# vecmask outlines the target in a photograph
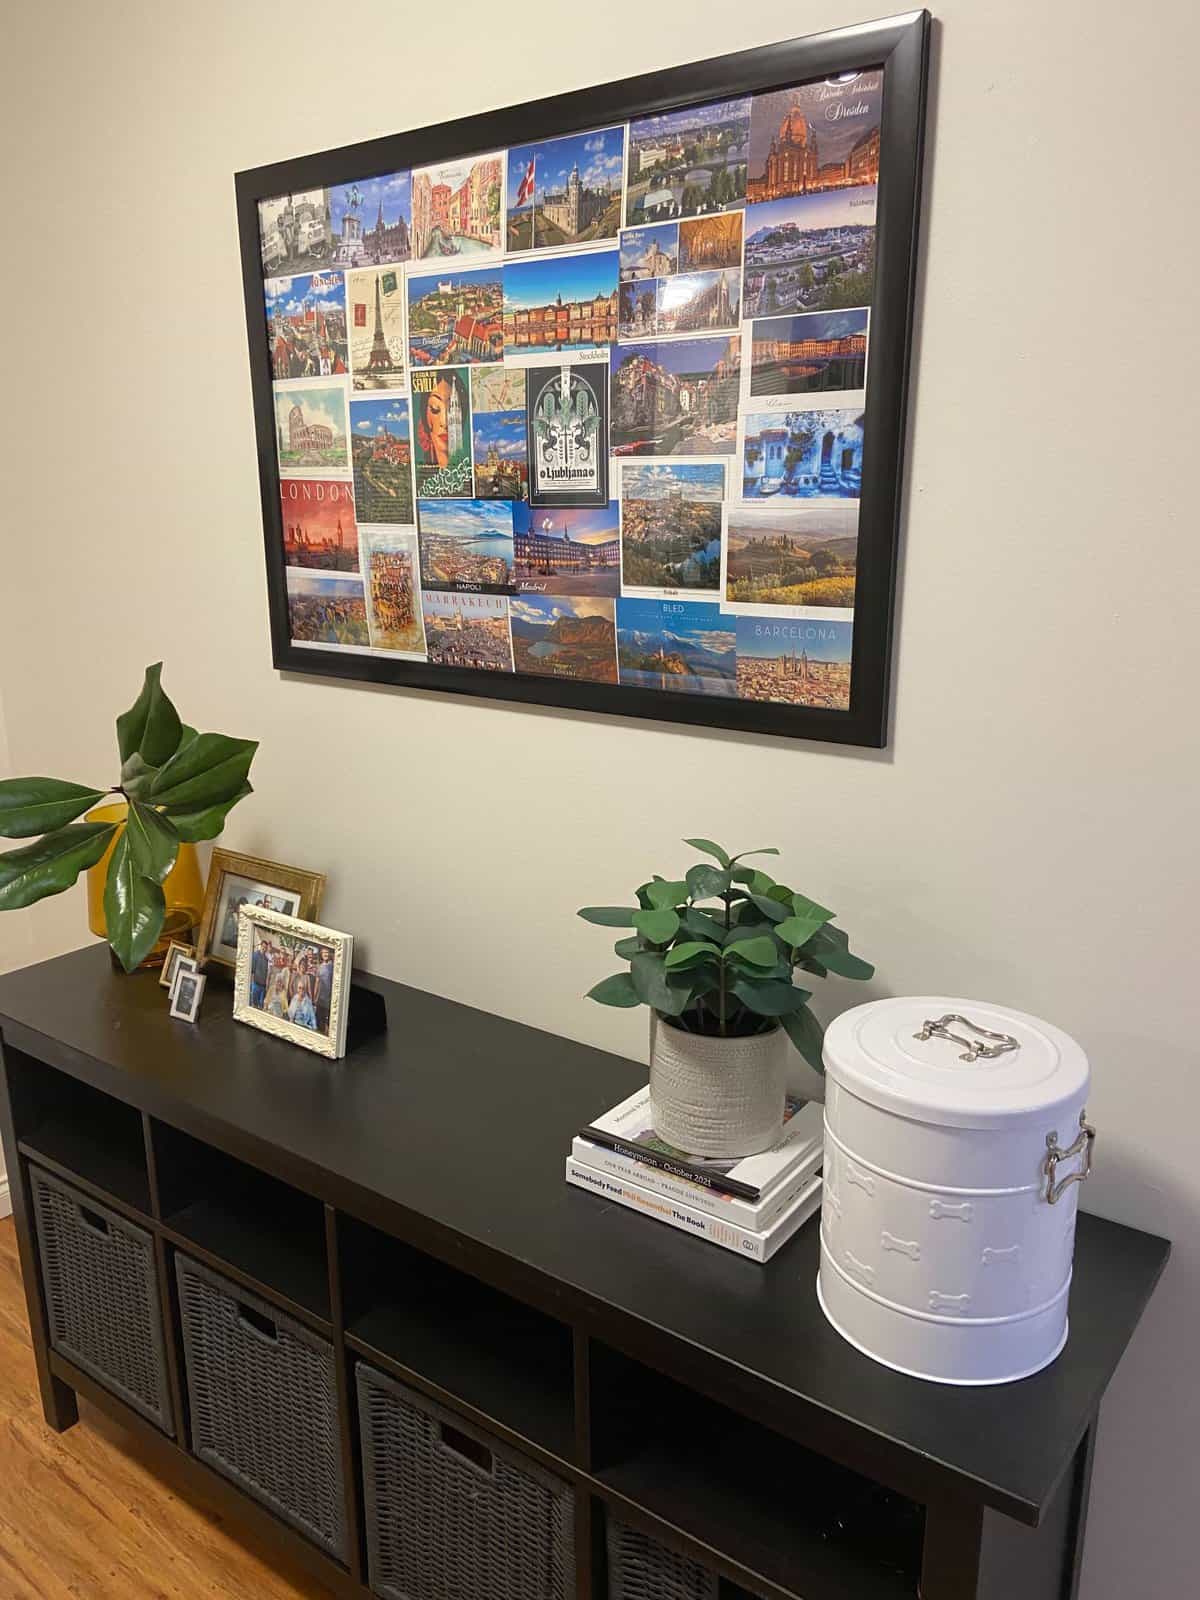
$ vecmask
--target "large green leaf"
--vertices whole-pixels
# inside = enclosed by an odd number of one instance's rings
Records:
[[[804,1006],[810,997],[810,992],[772,978],[761,980],[740,974],[731,984],[732,992],[751,1010],[760,1015],[781,1017]]]
[[[661,910],[652,909],[635,912],[633,920],[635,927],[646,940],[656,944],[665,944],[678,933],[680,925],[679,917],[674,910],[666,909]]]
[[[606,1005],[626,1008],[635,1006],[642,1003],[628,971],[610,976],[603,980],[588,991],[587,997]]]
[[[806,915],[802,916],[793,915],[779,922],[776,931],[781,939],[785,940],[793,950],[805,945],[815,932],[825,924],[830,914],[818,907]]]
[[[830,921],[837,914],[801,893],[793,892],[790,896],[790,903],[793,914],[798,917],[819,916],[822,921]]]
[[[35,843],[0,854],[0,911],[19,909],[71,887],[81,871],[98,863],[119,825],[112,823],[73,823],[49,834]]]
[[[103,798],[104,792],[62,780],[41,777],[0,780],[0,837],[27,838],[61,829],[81,815]]]
[[[230,799],[208,807],[197,809],[166,807],[165,812],[172,822],[182,842],[194,843],[215,838],[222,832],[229,811],[239,802],[253,792],[251,784],[245,783],[237,794]]]
[[[725,946],[723,953],[723,959],[739,959],[759,968],[774,968],[778,959],[778,951],[774,940],[767,936],[757,936],[737,940]]]
[[[131,858],[136,869],[140,874],[156,883],[163,883],[175,864],[181,839],[171,821],[157,811],[135,799],[130,803],[126,832]]]
[[[156,804],[202,808],[233,798],[245,784],[258,741],[238,739],[219,734],[205,733],[189,742],[162,766],[150,789],[150,797]]]
[[[697,864],[687,870],[686,881],[688,890],[694,900],[709,899],[723,894],[730,888],[730,878],[729,873],[706,864]]]
[[[132,707],[117,718],[116,725],[119,751],[123,763],[136,753],[141,755],[147,765],[160,767],[175,754],[180,745],[182,725],[174,706],[161,687],[162,662],[146,668],[141,692]]]
[[[721,958],[721,950],[718,946],[701,941],[686,941],[675,946],[665,954],[665,965],[672,970],[689,968],[703,961]]]
[[[151,789],[160,769],[156,766],[148,765],[139,753],[135,752],[121,764],[121,788],[128,798],[143,800],[149,797]]]
[[[643,952],[633,957],[631,964],[631,978],[640,999],[646,1004],[667,1015],[677,1016],[682,1013],[692,996],[687,977],[673,983],[661,955],[651,952]]]
[[[710,940],[719,944],[725,941],[726,933],[722,917],[693,907],[689,907],[680,913],[682,925],[692,938],[701,941]]]
[[[781,923],[788,915],[787,908],[777,900],[772,898],[767,894],[752,893],[751,901],[760,913],[773,923]]]
[[[638,934],[619,939],[614,944],[614,952],[620,957],[627,960],[644,951],[646,947]]]
[[[823,1030],[810,1010],[805,1007],[799,1010],[785,1014],[781,1017],[782,1024],[795,1046],[810,1066],[821,1075],[825,1074],[822,1056]]]
[[[613,927],[633,927],[637,909],[605,906],[582,907],[577,913],[580,918],[592,924]]]
[[[161,885],[144,876],[137,867],[127,828],[119,840],[110,859],[104,894],[104,908],[110,945],[127,972],[133,972],[149,954],[161,932],[165,911],[164,895]]]
[[[745,884],[751,895],[767,895],[775,886],[775,880],[768,874],[757,868],[741,866],[734,866],[730,875],[733,881]]]
[[[815,958],[834,974],[850,979],[863,980],[871,978],[875,972],[874,966],[849,952],[848,945],[848,936],[840,929],[825,924],[812,936],[805,946],[804,954]]]
[[[682,841],[690,846],[712,856],[726,869],[732,865],[732,859],[722,847],[710,840],[702,838],[692,838]]]
[[[666,880],[656,879],[646,886],[647,897],[649,901],[649,909],[671,909],[677,906],[687,898],[688,886],[681,880]]]

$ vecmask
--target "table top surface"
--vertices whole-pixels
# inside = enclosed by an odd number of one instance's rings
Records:
[[[95,945],[0,977],[0,1029],[6,1041],[189,1131],[235,1150],[272,1149],[339,1187],[378,1195],[575,1292],[586,1300],[688,1346],[791,1402],[799,1400],[953,1474],[963,1493],[1031,1523],[1044,1508],[1070,1462],[1168,1258],[1169,1244],[1155,1236],[1084,1214],[1079,1219],[1069,1345],[1049,1369],[1019,1383],[983,1389],[952,1388],[900,1376],[857,1353],[825,1321],[815,1297],[819,1230],[811,1223],[764,1268],[566,1185],[563,1165],[573,1134],[644,1082],[647,1069],[630,1060],[383,979],[357,973],[358,982],[385,999],[389,1025],[333,1063],[232,1020],[230,990],[210,983],[196,1026],[171,1018],[156,972],[126,976],[113,968],[106,946]]]

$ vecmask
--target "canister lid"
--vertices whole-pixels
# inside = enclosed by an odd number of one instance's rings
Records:
[[[880,999],[842,1013],[825,1032],[823,1058],[830,1078],[857,1097],[911,1119],[938,1125],[977,1127],[1000,1126],[1083,1100],[1090,1080],[1086,1054],[1075,1040],[1053,1025],[1018,1011],[978,1001],[935,996]],[[1016,1041],[1016,1048],[986,1036],[978,1029]],[[995,1055],[975,1054],[974,1045],[999,1050]]]

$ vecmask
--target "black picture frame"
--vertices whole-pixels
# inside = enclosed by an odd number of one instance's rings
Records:
[[[871,747],[886,746],[889,719],[893,622],[931,24],[929,12],[920,11],[752,49],[239,172],[235,184],[266,555],[273,663],[283,671],[672,722]],[[411,660],[310,649],[293,644],[290,636],[263,271],[260,253],[257,203],[278,195],[411,168],[735,96],[788,87],[841,72],[882,69],[884,79],[876,221],[876,277],[865,410],[867,447],[863,463],[849,710],[843,711],[509,673],[490,673]]]

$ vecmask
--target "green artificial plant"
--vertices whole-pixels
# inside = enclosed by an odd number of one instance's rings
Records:
[[[163,927],[165,905],[162,885],[175,864],[180,844],[217,837],[231,808],[252,791],[247,778],[258,742],[198,731],[184,724],[161,686],[161,663],[146,668],[142,689],[135,703],[115,721],[120,762],[120,783],[105,790],[42,776],[0,781],[0,837],[27,838],[42,835],[35,843],[0,854],[0,910],[18,909],[71,887],[81,871],[96,865],[116,839],[107,872],[104,905],[110,945],[126,970],[133,971],[151,952]],[[76,821],[109,795],[122,796],[128,805],[124,822]]]
[[[687,1031],[712,1036],[746,1037],[782,1025],[807,1062],[820,1073],[823,1030],[807,1004],[812,993],[795,983],[797,970],[819,977],[871,978],[875,968],[850,952],[846,933],[832,925],[835,913],[744,862],[748,856],[779,855],[773,846],[732,856],[714,842],[703,838],[683,841],[716,861],[695,863],[680,880],[654,877],[636,891],[637,907],[585,906],[577,915],[596,925],[636,930],[615,942],[615,953],[629,963],[629,970],[609,976],[589,991],[589,998],[613,1007],[649,1006],[666,1020]]]

